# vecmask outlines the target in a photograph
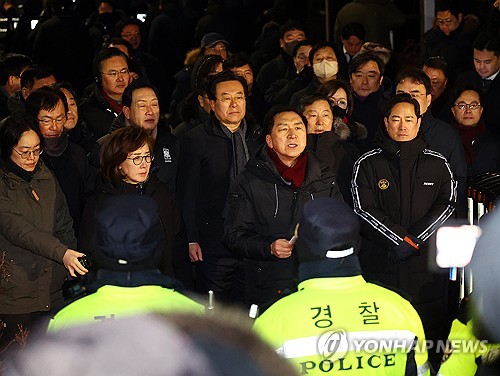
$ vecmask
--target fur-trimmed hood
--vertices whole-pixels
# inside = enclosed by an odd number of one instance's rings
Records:
[[[357,140],[362,140],[367,138],[368,132],[366,127],[362,124],[358,122],[352,121],[348,121],[348,124],[345,123],[343,118],[335,117],[333,124],[333,131],[339,136],[342,141],[347,141],[352,139]]]

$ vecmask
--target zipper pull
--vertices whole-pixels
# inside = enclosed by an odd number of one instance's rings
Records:
[[[37,203],[40,199],[35,190],[34,191],[33,187],[31,191],[33,196],[37,201]]]

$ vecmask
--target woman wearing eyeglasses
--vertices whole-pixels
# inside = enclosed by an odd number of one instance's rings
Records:
[[[0,131],[0,148],[1,152],[0,169],[0,321],[6,325],[0,332],[0,354],[5,346],[12,346],[14,338],[25,330],[29,330],[36,321],[61,307],[63,303],[62,286],[66,276],[65,266],[72,276],[88,272],[80,263],[77,258],[85,255],[75,251],[76,241],[69,212],[64,195],[54,176],[39,157],[42,152],[40,136],[34,129],[38,129],[37,121],[25,114],[19,113],[9,117]]]
[[[351,89],[348,83],[342,80],[335,79],[324,83],[319,89],[319,93],[328,96],[332,108],[332,112],[334,117],[333,126],[333,130],[343,141],[347,141],[354,144],[359,150],[363,151],[368,149],[367,139],[368,133],[366,126],[350,119],[354,107],[354,103]]]
[[[490,171],[500,171],[500,140],[488,130],[482,115],[483,111],[482,102],[482,98],[483,94],[478,90],[471,88],[459,88],[454,95],[451,110],[453,117],[452,124],[457,130],[460,136],[465,153],[468,169],[468,176]]]
[[[91,255],[96,245],[95,240],[94,216],[96,209],[110,196],[129,194],[142,194],[152,197],[159,206],[161,220],[167,243],[162,246],[161,272],[165,275],[176,278],[182,282],[187,289],[192,288],[192,274],[188,254],[188,245],[179,209],[166,185],[160,181],[152,170],[154,165],[152,152],[154,141],[144,128],[129,126],[113,131],[101,147],[100,158],[101,171],[96,181],[94,194],[88,200],[83,215],[79,238],[79,249],[84,250]]]

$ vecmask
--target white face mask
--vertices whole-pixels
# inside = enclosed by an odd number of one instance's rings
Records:
[[[333,78],[338,72],[338,62],[336,61],[329,61],[325,59],[322,62],[313,64],[313,68],[315,75],[319,78],[325,79],[328,80]]]

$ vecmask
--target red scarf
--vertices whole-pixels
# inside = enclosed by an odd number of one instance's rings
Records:
[[[464,126],[460,125],[454,118],[452,124],[458,131],[464,148],[467,164],[472,164],[474,161],[474,155],[473,142],[477,140],[484,132],[486,129],[486,125],[483,119],[480,119],[477,125],[472,127]]]
[[[293,190],[297,190],[303,183],[305,179],[305,175],[307,163],[307,156],[305,152],[304,152],[297,157],[295,165],[293,167],[289,167],[282,162],[279,157],[273,149],[267,147],[268,154],[275,165],[279,173],[285,181],[290,182]]]
[[[104,90],[102,89],[101,88],[101,93],[106,101],[114,112],[119,115],[122,111],[123,105],[120,103],[119,103],[106,94]]]

